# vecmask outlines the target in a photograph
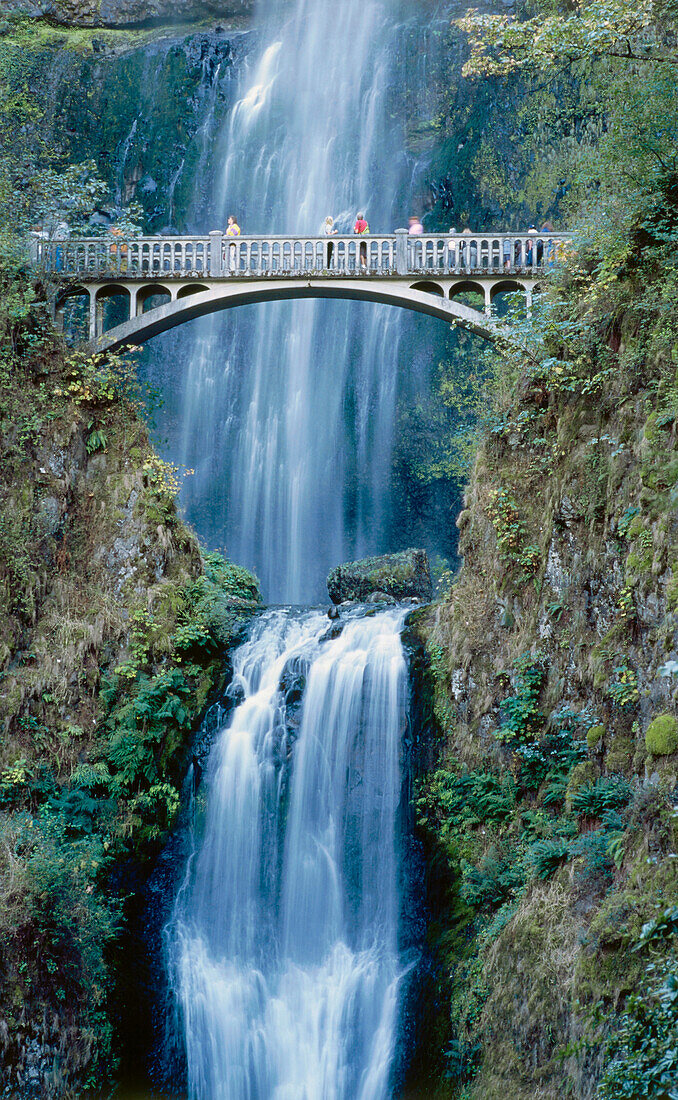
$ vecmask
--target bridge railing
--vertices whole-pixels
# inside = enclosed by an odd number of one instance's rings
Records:
[[[114,279],[193,278],[208,279],[313,275],[317,276],[471,274],[534,274],[557,260],[570,241],[569,234],[559,233],[409,235],[404,229],[388,235],[308,237],[249,235],[230,239],[218,230],[204,236],[123,237],[110,234],[103,237],[56,240],[33,239],[33,260],[42,271],[85,281]]]

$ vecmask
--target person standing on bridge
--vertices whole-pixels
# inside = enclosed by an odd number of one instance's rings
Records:
[[[325,219],[323,226],[323,235],[330,238],[338,233],[337,229],[334,226],[334,218],[329,214]],[[328,268],[332,266],[334,244],[330,239],[327,246],[327,266]]]
[[[226,234],[229,237],[239,237],[241,234],[241,230],[237,222],[235,215],[231,214],[228,219]],[[236,260],[237,250],[234,244],[229,247],[229,272],[236,272]]]
[[[354,234],[362,236],[369,234],[369,226],[362,213],[358,213],[354,229]],[[367,247],[366,243],[361,243],[359,251],[359,260],[361,268],[366,270],[367,266]]]
[[[408,228],[409,235],[422,235],[424,232],[424,227],[419,217],[414,215],[409,218],[409,230]]]
[[[449,268],[451,271],[455,271],[457,266],[457,245],[455,237],[456,231],[456,227],[450,227],[449,231],[450,239],[448,243],[449,261]]]

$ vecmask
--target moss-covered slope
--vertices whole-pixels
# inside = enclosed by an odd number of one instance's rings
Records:
[[[665,314],[659,309],[639,327],[631,284],[617,284],[593,322],[602,336],[580,379],[562,385],[563,351],[546,366],[526,368],[479,454],[458,523],[464,564],[450,592],[418,625],[427,641],[440,748],[440,769],[422,781],[416,807],[430,862],[433,918],[429,946],[435,960],[422,1041],[439,1068],[432,1073],[419,1058],[414,1070],[442,1095],[468,1098],[662,1095],[660,1066],[675,1037],[678,1017],[659,1012],[676,968],[674,924],[678,885],[676,820],[678,659],[678,499],[678,436],[674,357]],[[640,1091],[656,1072],[656,1091],[619,1092],[618,1070]],[[638,1035],[651,1027],[643,1054]]]
[[[179,811],[179,788],[194,727],[213,691],[225,682],[227,649],[258,605],[257,581],[216,554],[205,556],[175,510],[179,473],[156,458],[138,414],[139,398],[133,372],[121,360],[98,364],[68,353],[36,330],[25,334],[22,357],[5,356],[0,366],[0,717],[3,732],[0,759],[0,1074],[11,1096],[81,1096],[116,1079],[116,1035],[115,970],[125,963],[115,952],[127,919],[124,899],[118,896],[119,868],[133,863],[142,881]]]

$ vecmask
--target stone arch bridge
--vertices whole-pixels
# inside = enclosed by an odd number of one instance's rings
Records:
[[[493,312],[493,299],[503,291],[522,291],[528,312],[542,275],[568,245],[569,234],[462,234],[409,236],[405,229],[388,235],[318,237],[264,236],[227,237],[219,230],[204,236],[104,237],[58,240],[33,239],[33,260],[37,270],[57,281],[51,309],[57,326],[63,327],[65,305],[71,299],[84,296],[88,311],[88,351],[107,352],[139,344],[188,320],[235,306],[264,301],[313,297],[353,299],[391,304],[427,314],[461,326],[485,338],[494,339],[503,329]],[[107,302],[122,302],[123,320],[119,314],[107,328]],[[468,304],[469,291],[481,296]]]

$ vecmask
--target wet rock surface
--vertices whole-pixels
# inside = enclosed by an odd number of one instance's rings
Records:
[[[431,600],[432,588],[428,558],[426,552],[420,549],[409,549],[398,553],[381,555],[339,565],[327,577],[328,592],[333,604],[342,604],[348,601],[357,601],[375,603],[396,601],[414,597],[424,601]]]
[[[188,22],[208,17],[225,18],[251,13],[253,6],[252,0],[7,0],[6,13],[17,13],[35,17],[46,17],[59,24],[86,27],[127,27],[148,25],[157,22]]]

